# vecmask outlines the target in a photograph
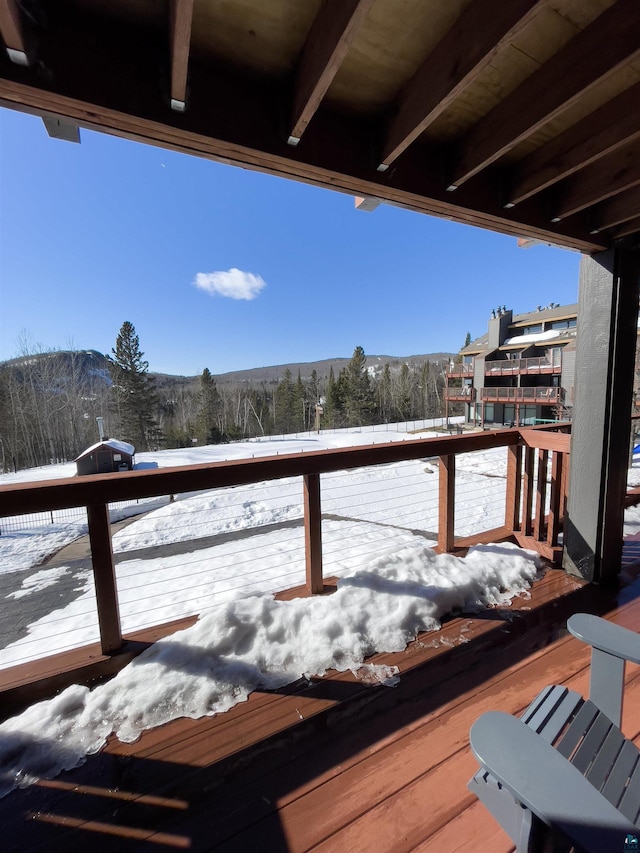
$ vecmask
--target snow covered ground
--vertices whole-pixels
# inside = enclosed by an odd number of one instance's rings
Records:
[[[537,573],[536,555],[507,544],[475,547],[465,559],[433,553],[433,531],[437,530],[437,464],[418,460],[322,476],[324,574],[339,576],[337,594],[277,603],[272,592],[304,583],[304,541],[300,482],[289,480],[183,495],[173,503],[156,501],[150,511],[114,535],[114,552],[122,558],[116,567],[123,631],[199,613],[197,624],[155,644],[107,684],[92,690],[74,685],[52,700],[41,702],[0,726],[0,790],[5,793],[17,785],[73,767],[100,748],[112,731],[125,741],[135,740],[142,730],[179,717],[219,713],[246,699],[255,688],[278,686],[331,669],[352,670],[361,678],[392,687],[398,674],[362,663],[371,653],[400,650],[420,631],[438,629],[443,615],[507,603],[527,589]],[[50,654],[55,650],[99,639],[92,573],[69,566],[36,568],[43,556],[83,533],[82,521],[53,523],[44,529],[0,536],[0,573],[10,573],[32,567],[3,605],[24,610],[27,634],[0,650],[0,666]],[[499,526],[504,518],[505,448],[462,456],[457,461],[458,535]],[[377,427],[375,432],[321,434],[138,455],[137,463],[168,466],[416,437]],[[29,598],[48,586],[54,588],[67,573],[78,584],[72,600],[29,622]],[[0,484],[75,473],[74,465],[54,467],[0,477]],[[182,543],[174,555],[153,555],[169,543]],[[640,513],[628,522],[640,528]]]

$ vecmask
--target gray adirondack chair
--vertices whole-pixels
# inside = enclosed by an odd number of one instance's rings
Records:
[[[519,718],[497,711],[483,714],[472,726],[470,734],[471,745],[481,767],[468,785],[512,838],[518,853],[575,849],[595,853],[640,850],[640,750],[620,731],[623,696],[625,661],[640,663],[640,635],[588,614],[576,614],[566,623],[570,633],[592,646],[589,700],[562,686],[547,686]]]

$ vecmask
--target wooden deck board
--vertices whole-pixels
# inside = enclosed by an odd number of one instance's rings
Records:
[[[561,631],[567,615],[575,610],[612,611],[611,618],[619,624],[640,630],[640,590],[628,587],[618,608],[613,593],[582,585],[560,572],[550,572],[534,586],[530,598],[515,599],[512,606],[449,620],[438,634],[423,634],[402,653],[376,656],[375,661],[399,666],[402,677],[396,689],[363,685],[350,673],[333,673],[310,684],[301,681],[281,693],[253,693],[248,701],[217,717],[177,721],[144,734],[136,744],[121,744],[115,739],[83,766],[48,783],[13,793],[0,802],[5,850],[121,850],[318,851],[419,851],[425,853],[471,849],[502,853],[513,849],[509,839],[465,787],[476,766],[468,745],[469,726],[483,711],[496,708],[519,713],[546,683],[565,683],[585,693],[588,689],[589,649]],[[640,740],[640,667],[629,667],[623,725],[627,734]]]

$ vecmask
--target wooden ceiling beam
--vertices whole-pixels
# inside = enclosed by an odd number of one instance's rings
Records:
[[[615,230],[615,237],[620,239],[632,235],[637,235],[640,231],[640,216],[625,223]]]
[[[29,65],[33,62],[32,52],[30,48],[31,42],[17,0],[0,0],[0,34],[5,44],[7,54],[12,62],[21,65]]]
[[[553,210],[552,222],[558,222],[565,218],[639,185],[640,181],[640,144],[634,144],[616,152],[587,167],[557,186],[557,195]]]
[[[515,37],[525,28],[547,0],[475,0],[462,13],[454,25],[436,47],[400,95],[385,129],[379,168],[382,172],[443,113],[459,94],[478,76],[498,50]]]
[[[508,204],[515,204],[546,188],[629,143],[640,138],[640,83],[638,83],[583,119],[573,126],[520,161],[512,172],[507,193]]]
[[[44,82],[37,69],[19,68],[0,55],[0,105],[61,116],[80,126],[129,139],[358,196],[370,196],[417,211],[516,236],[528,236],[587,252],[607,248],[608,238],[589,235],[585,223],[577,219],[557,224],[550,223],[546,202],[537,195],[511,211],[501,208],[492,169],[482,173],[453,196],[445,189],[443,152],[417,144],[410,147],[387,174],[378,172],[370,151],[379,131],[377,123],[332,112],[322,105],[305,133],[304,144],[292,149],[282,134],[282,105],[285,101],[286,85],[268,78],[252,79],[216,63],[191,56],[189,110],[180,116],[171,111],[158,84],[157,70],[166,58],[166,45],[161,38],[142,38],[141,31],[132,28],[124,31],[115,23],[97,27],[57,6],[55,16],[40,45],[43,60],[50,73]],[[211,109],[211,80],[216,79],[216,110]]]
[[[171,58],[171,109],[182,113],[186,107],[186,94],[194,0],[170,0],[171,12],[170,50]]]
[[[635,0],[618,0],[531,75],[478,122],[460,141],[458,156],[452,170],[449,189],[454,190],[573,104],[588,90],[611,75],[624,64],[640,57],[640,4]]]
[[[594,211],[592,219],[592,233],[596,233],[622,224],[632,219],[640,217],[640,193],[635,187],[615,196],[599,205]]]
[[[288,144],[297,145],[340,67],[357,30],[368,13],[375,0],[324,0],[313,23],[300,56],[295,75]]]

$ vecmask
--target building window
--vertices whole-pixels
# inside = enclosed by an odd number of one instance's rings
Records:
[[[551,330],[560,330],[572,328],[576,328],[576,318],[570,318],[561,320],[553,321],[548,325]]]

